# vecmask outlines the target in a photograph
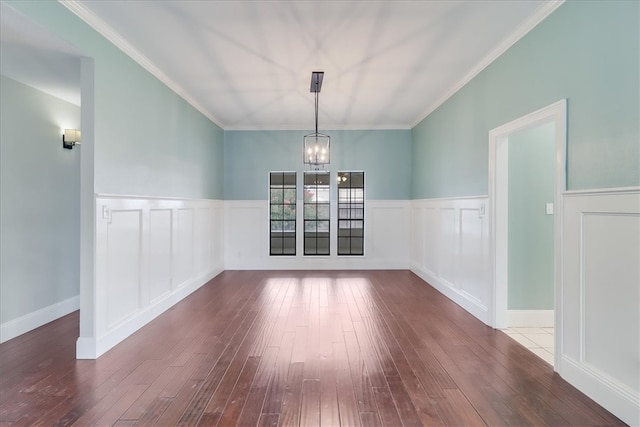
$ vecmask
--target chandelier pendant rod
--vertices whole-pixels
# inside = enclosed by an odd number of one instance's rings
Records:
[[[318,92],[315,92],[315,132],[317,135],[318,131],[318,111],[319,105],[318,96]]]
[[[330,163],[330,136],[319,133],[319,94],[322,84],[324,72],[320,71],[313,71],[311,81],[310,92],[314,93],[314,105],[315,109],[314,113],[315,125],[315,133],[305,135],[303,138],[303,163],[316,170],[321,168]]]

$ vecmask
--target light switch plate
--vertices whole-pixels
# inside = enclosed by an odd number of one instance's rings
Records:
[[[549,215],[553,215],[554,212],[554,208],[553,203],[546,203],[546,214]]]

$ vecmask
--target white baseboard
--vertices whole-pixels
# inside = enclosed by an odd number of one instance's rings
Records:
[[[490,314],[487,307],[471,295],[461,290],[454,287],[449,283],[437,277],[432,273],[413,266],[410,270],[413,272],[441,293],[466,310],[484,323],[488,325],[491,323]]]
[[[198,278],[179,288],[173,293],[167,294],[165,298],[160,298],[148,307],[134,316],[124,321],[112,329],[106,334],[98,338],[90,337],[79,337],[76,343],[76,359],[95,359],[102,355],[141,328],[218,275],[224,271],[222,267],[208,274]]]
[[[560,358],[561,365],[559,371],[560,375],[575,387],[618,417],[624,422],[631,426],[636,426],[640,425],[640,396],[637,391],[633,390],[621,383],[584,363],[580,363],[565,355]]]
[[[507,315],[508,327],[554,327],[554,310],[507,310]]]
[[[372,260],[357,256],[349,257],[341,257],[333,256],[325,258],[299,255],[290,257],[281,256],[255,260],[249,265],[245,263],[232,260],[225,267],[229,270],[405,270],[409,269],[409,262],[405,260]]]
[[[0,343],[2,343],[44,325],[79,309],[79,296],[76,296],[54,304],[4,323],[0,324]]]
[[[76,359],[97,359],[98,355],[96,351],[97,347],[96,343],[96,339],[93,337],[79,337],[76,342]]]

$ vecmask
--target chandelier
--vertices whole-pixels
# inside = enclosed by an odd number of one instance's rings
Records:
[[[313,169],[319,170],[321,168],[330,163],[330,136],[318,132],[318,102],[319,94],[322,85],[324,72],[318,71],[313,71],[311,77],[310,92],[315,94],[315,132],[304,136],[303,141],[303,160],[304,164],[308,164]]]

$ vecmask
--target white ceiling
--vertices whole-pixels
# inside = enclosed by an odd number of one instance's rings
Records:
[[[320,129],[411,128],[498,55],[557,7],[559,1],[482,0],[392,1],[167,1],[66,1],[62,3],[125,51],[224,129],[312,129],[314,125],[314,97],[309,91],[311,71],[325,71],[319,103]]]

